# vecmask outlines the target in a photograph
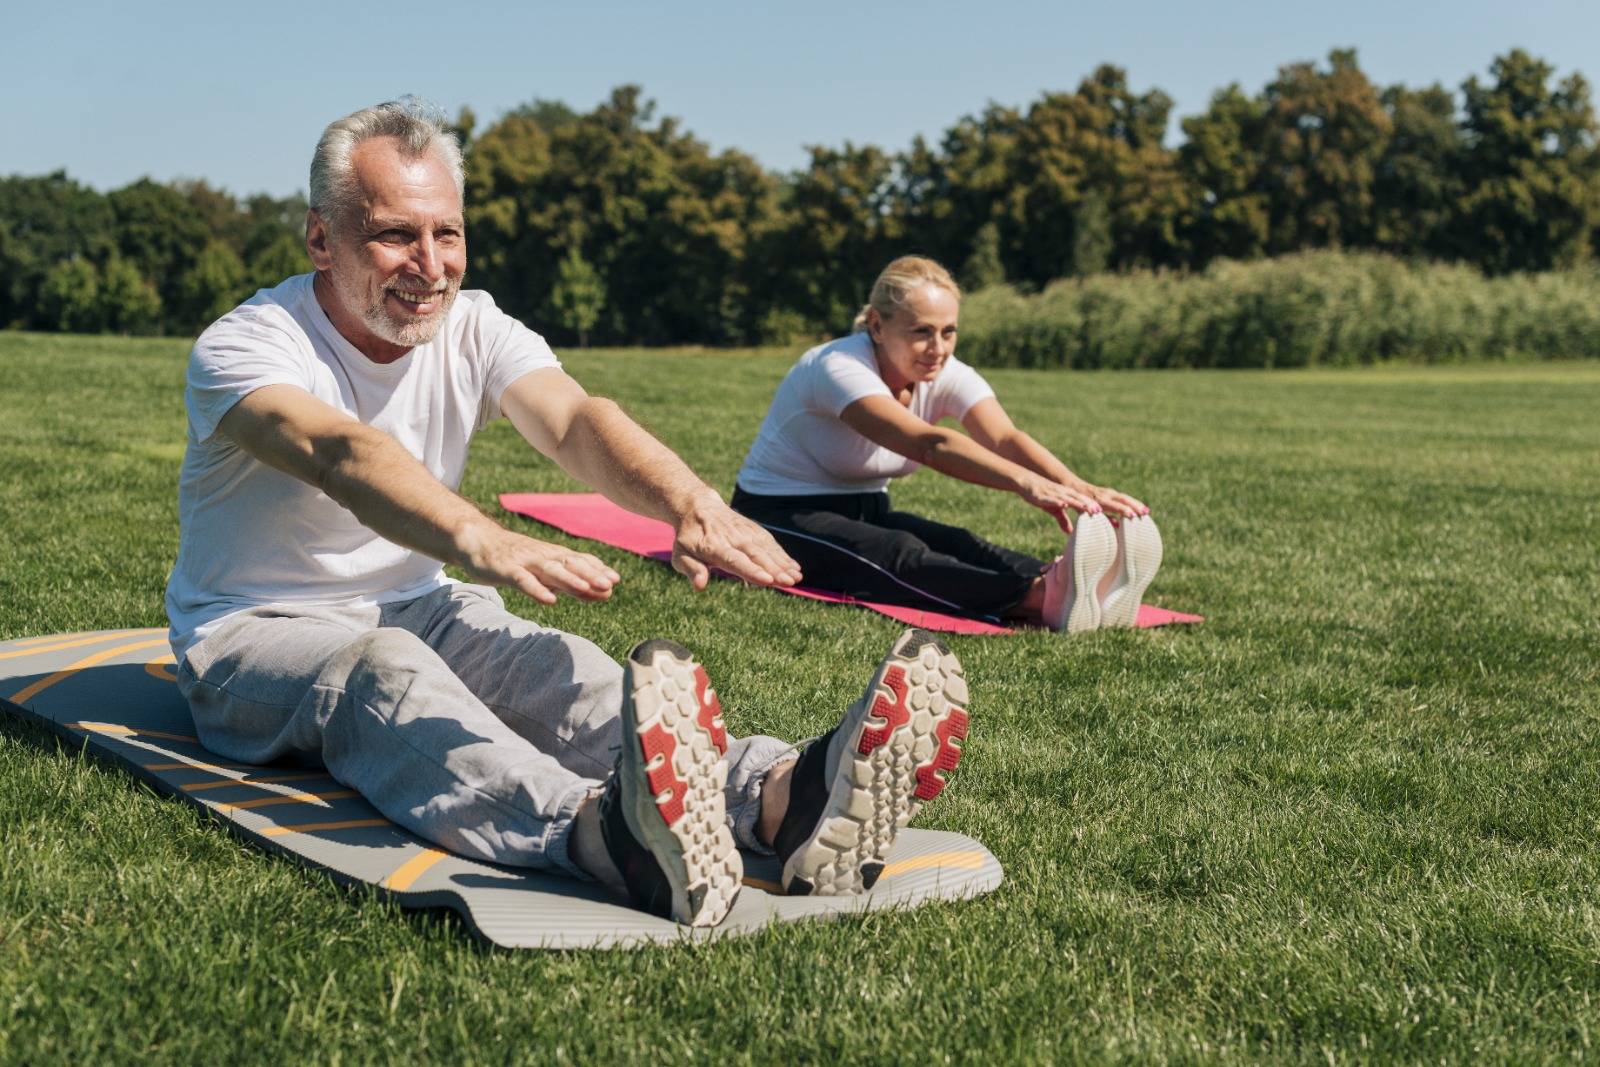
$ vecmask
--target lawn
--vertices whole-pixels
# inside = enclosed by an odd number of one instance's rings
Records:
[[[1153,506],[1168,548],[1151,600],[1210,616],[1204,626],[1154,631],[952,639],[971,679],[973,728],[960,771],[920,824],[976,835],[1006,866],[1006,885],[981,900],[828,924],[794,924],[723,944],[596,954],[499,951],[475,941],[450,913],[414,913],[243,845],[204,817],[32,728],[0,718],[0,1062],[508,1062],[1437,1061],[1583,1059],[1600,1036],[1600,816],[1596,606],[1600,601],[1600,365],[1486,365],[1341,371],[1089,373],[995,371],[990,378],[1012,414],[1087,476],[1134,492]],[[182,342],[0,334],[0,639],[90,628],[164,626],[160,595],[177,543],[175,480],[183,444]],[[802,736],[824,729],[857,693],[897,628],[884,618],[721,583],[698,595],[665,567],[599,549],[625,578],[611,604],[544,607],[510,596],[513,609],[590,636],[615,656],[646,636],[671,635],[702,655],[736,731]],[[592,389],[615,397],[725,491],[789,357],[779,353],[574,353],[566,365]],[[897,504],[941,515],[1037,555],[1059,550],[1051,522],[1012,499],[922,472],[897,490]],[[463,491],[492,512],[496,492],[576,489],[501,422],[480,437]]]

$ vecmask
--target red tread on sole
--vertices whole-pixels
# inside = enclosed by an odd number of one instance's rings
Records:
[[[698,710],[697,721],[700,726],[707,731],[720,754],[726,755],[728,744],[724,725],[719,721],[722,713],[720,701],[715,692],[709,689],[709,680],[702,666],[696,666],[694,673],[696,699]]]
[[[945,786],[945,782],[938,772],[955,770],[962,752],[952,741],[966,738],[969,723],[968,716],[961,708],[952,707],[948,718],[937,727],[935,734],[940,744],[933,760],[918,767],[915,776],[918,784],[914,795],[925,802],[936,798]]]
[[[860,754],[867,755],[886,742],[896,729],[910,719],[910,710],[906,702],[907,689],[905,671],[900,665],[894,665],[886,670],[881,684],[892,692],[895,698],[892,704],[880,693],[876,695],[868,716],[885,720],[885,726],[864,728],[858,748]]]
[[[670,788],[671,797],[664,801],[658,800],[657,805],[665,822],[670,828],[684,815],[684,800],[688,786],[676,775],[671,761],[676,749],[676,740],[657,722],[639,737],[647,769],[646,777],[653,796],[658,797]],[[650,768],[651,763],[658,755],[664,757],[659,765]]]

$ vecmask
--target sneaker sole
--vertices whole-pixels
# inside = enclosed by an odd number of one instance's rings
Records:
[[[1072,563],[1073,571],[1073,598],[1062,633],[1072,634],[1093,630],[1103,625],[1098,590],[1100,582],[1115,561],[1116,549],[1115,531],[1104,514],[1086,514],[1079,517],[1074,539]]]
[[[843,750],[825,809],[811,837],[794,850],[783,868],[782,883],[790,895],[839,895],[859,892],[875,884],[897,834],[926,802],[936,798],[946,785],[945,775],[957,767],[968,728],[968,691],[960,663],[949,649],[925,630],[904,632],[878,669],[861,700],[854,705],[839,728]]]
[[[1138,612],[1143,596],[1159,568],[1163,557],[1163,542],[1154,520],[1148,517],[1123,520],[1124,582],[1108,593],[1102,605],[1102,627],[1132,627],[1136,625]]]
[[[654,854],[672,890],[672,918],[692,926],[717,925],[731,908],[741,886],[743,867],[725,818],[726,734],[718,701],[705,672],[686,649],[668,640],[651,640],[636,646],[629,656],[623,713],[624,750],[623,815],[631,832]]]

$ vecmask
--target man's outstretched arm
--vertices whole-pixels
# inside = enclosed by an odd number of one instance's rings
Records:
[[[506,389],[501,400],[504,412],[531,446],[558,463],[566,472],[628,510],[668,522],[676,530],[672,565],[698,588],[706,586],[710,568],[719,568],[741,579],[761,585],[794,585],[802,575],[799,567],[763,528],[733,511],[712,488],[705,484],[679,457],[637,424],[612,400],[588,395],[577,382],[557,368],[545,368],[523,376]]]
[[[391,436],[357,421],[293,385],[269,385],[249,393],[224,415],[216,430],[262,462],[317,487],[380,536],[461,568],[478,581],[515,588],[541,603],[554,603],[559,592],[590,600],[606,599],[619,576],[596,557],[507,531],[446,486]]]

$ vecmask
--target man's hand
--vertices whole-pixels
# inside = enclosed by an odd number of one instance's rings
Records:
[[[695,589],[705,589],[713,567],[747,582],[765,586],[793,586],[802,576],[799,565],[788,556],[765,529],[734,511],[714,492],[707,490],[697,496],[675,525],[672,564],[675,570],[689,578]]]
[[[497,586],[512,586],[541,604],[554,604],[562,592],[584,600],[606,600],[621,576],[594,556],[530,538],[505,529],[487,519],[458,536],[459,564],[476,580]]]
[[[561,370],[548,368],[524,375],[505,390],[502,407],[524,438],[540,452],[556,460],[569,475],[603,493],[608,499],[633,512],[669,522],[675,530],[672,565],[699,589],[706,587],[713,567],[749,583],[790,587],[801,579],[800,568],[762,527],[737,514],[676,455],[642,429],[612,400],[590,396]]]

